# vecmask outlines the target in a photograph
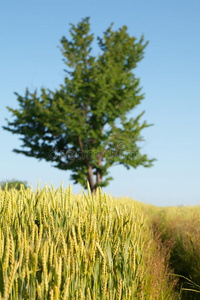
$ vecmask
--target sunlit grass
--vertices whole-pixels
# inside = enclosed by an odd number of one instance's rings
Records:
[[[97,190],[96,195],[91,195],[89,189],[87,194],[73,196],[70,185],[66,190],[61,187],[56,189],[45,186],[41,191],[38,186],[36,193],[31,189],[26,189],[21,185],[21,190],[11,189],[0,192],[0,291],[1,299],[111,299],[115,300],[122,299],[178,299],[178,295],[174,291],[176,282],[169,274],[167,247],[161,245],[159,238],[154,237],[153,230],[151,230],[144,214],[144,205],[126,198],[118,200],[102,193],[101,189]]]

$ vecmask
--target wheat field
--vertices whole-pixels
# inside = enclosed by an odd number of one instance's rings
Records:
[[[37,192],[21,186],[20,192],[13,188],[0,191],[0,299],[79,299],[108,299],[112,300],[127,299],[178,299],[178,295],[173,291],[176,283],[169,275],[169,269],[165,260],[166,253],[153,238],[153,234],[146,222],[143,212],[143,205],[127,198],[116,199],[103,193],[100,188],[92,196],[90,191],[74,196],[70,186],[65,190],[62,185],[56,190],[53,186],[40,189],[38,184]]]

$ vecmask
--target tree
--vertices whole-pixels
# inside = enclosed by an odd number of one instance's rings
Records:
[[[28,184],[27,181],[19,181],[15,179],[12,180],[4,181],[0,182],[0,186],[2,190],[5,190],[7,186],[7,188],[8,190],[14,188],[18,190],[20,190],[22,184],[25,188],[25,189],[28,188]]]
[[[8,124],[4,129],[24,137],[20,138],[23,142],[21,150],[16,149],[12,151],[28,156],[54,162],[54,167],[64,170],[72,170],[71,178],[85,187],[87,179],[93,192],[97,186],[106,186],[112,178],[108,176],[108,168],[116,164],[123,164],[127,169],[131,167],[135,168],[140,165],[147,167],[151,167],[154,159],[148,159],[146,154],[141,155],[138,143],[143,140],[139,132],[144,128],[152,125],[147,125],[146,121],[139,123],[144,111],[135,118],[128,118],[127,114],[139,104],[144,97],[139,86],[139,81],[132,72],[142,58],[147,44],[142,36],[138,42],[135,37],[130,37],[125,26],[116,31],[112,31],[113,22],[104,33],[103,38],[97,38],[101,53],[96,57],[91,55],[93,36],[90,32],[89,17],[84,19],[76,25],[70,24],[71,40],[67,40],[65,36],[61,40],[61,49],[67,69],[65,79],[59,90],[52,91],[48,89],[41,88],[41,93],[39,97],[36,90],[32,94],[27,88],[24,97],[15,92],[19,105],[19,109],[14,109],[7,107],[15,119],[11,122],[7,120]]]

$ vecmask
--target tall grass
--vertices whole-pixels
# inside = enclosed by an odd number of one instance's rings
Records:
[[[62,186],[58,189],[45,186],[41,191],[38,186],[36,193],[31,189],[25,189],[22,185],[20,191],[15,189],[0,191],[0,299],[93,299],[109,299],[114,300],[127,299],[178,299],[178,295],[174,290],[176,282],[169,274],[170,270],[167,261],[167,247],[162,247],[158,239],[153,239],[153,233],[149,228],[143,215],[143,206],[138,203],[125,198],[118,200],[102,193],[101,189],[97,190],[96,195],[91,195],[89,188],[87,194],[73,196],[70,185],[65,191]]]
[[[195,292],[195,290],[199,292],[200,290],[200,220],[200,205],[195,207],[170,207],[162,209],[154,209],[151,213],[151,215],[154,215],[153,222],[157,230],[160,234],[162,242],[163,244],[170,240],[173,245],[171,248],[170,259],[169,258],[170,263],[174,270],[175,274],[181,275],[179,278],[179,283],[182,285],[183,289],[181,298],[186,300],[195,299],[200,299],[200,293]]]

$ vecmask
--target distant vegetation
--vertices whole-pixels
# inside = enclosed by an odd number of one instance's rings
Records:
[[[0,182],[0,186],[2,190],[5,190],[6,186],[8,188],[6,189],[10,189],[14,188],[18,190],[20,190],[21,185],[23,185],[26,189],[28,186],[28,185],[27,181],[19,181],[14,179],[12,180],[4,181]]]

